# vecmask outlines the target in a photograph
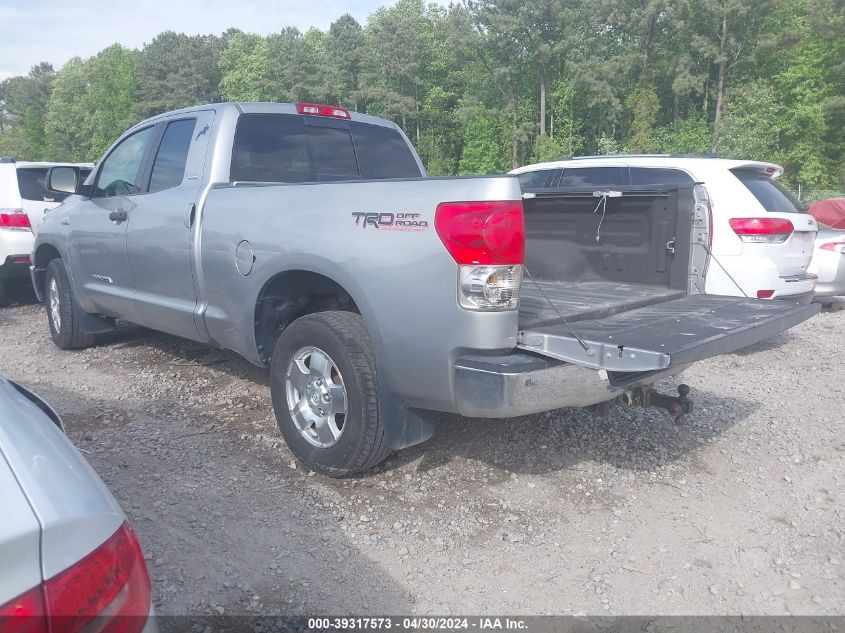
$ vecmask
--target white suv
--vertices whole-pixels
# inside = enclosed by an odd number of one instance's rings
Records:
[[[707,252],[705,291],[709,294],[746,296],[760,298],[783,298],[810,302],[814,291],[816,276],[807,271],[812,256],[817,224],[798,200],[775,180],[783,171],[782,167],[770,163],[721,159],[703,156],[636,155],[573,158],[522,167],[509,172],[518,175],[523,190],[566,187],[611,190],[615,187],[699,183],[696,189],[697,210],[708,216],[695,219],[706,223],[709,234],[709,245],[700,244]]]
[[[4,301],[8,284],[15,282],[27,282],[29,278],[30,256],[34,240],[34,235],[46,214],[61,203],[75,188],[77,183],[84,181],[93,168],[93,163],[80,164],[37,162],[18,162],[10,158],[0,158],[0,306]]]

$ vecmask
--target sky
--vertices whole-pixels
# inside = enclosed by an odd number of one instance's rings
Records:
[[[219,34],[231,27],[262,34],[280,31],[285,26],[295,26],[304,31],[313,26],[324,30],[339,16],[348,12],[362,24],[379,6],[393,4],[393,0],[0,0],[0,80],[13,75],[28,73],[32,66],[42,61],[51,62],[56,70],[74,56],[89,57],[115,42],[130,48],[138,48],[162,31],[171,30],[188,34]]]

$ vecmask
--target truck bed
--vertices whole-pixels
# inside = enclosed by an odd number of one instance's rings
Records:
[[[519,329],[535,328],[559,321],[558,313],[570,322],[605,318],[616,314],[685,296],[685,291],[644,284],[627,284],[609,281],[594,281],[572,282],[537,280],[536,284],[526,277],[523,282],[520,296]]]

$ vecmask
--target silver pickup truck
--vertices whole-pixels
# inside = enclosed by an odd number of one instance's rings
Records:
[[[32,254],[32,284],[46,305],[51,338],[63,349],[85,348],[120,319],[230,350],[270,370],[272,399],[280,430],[293,452],[310,468],[335,476],[369,470],[394,451],[428,439],[436,411],[489,418],[518,416],[565,407],[583,407],[612,401],[664,407],[678,417],[691,409],[685,385],[675,397],[654,392],[653,383],[707,357],[736,350],[784,330],[814,315],[816,306],[700,294],[707,268],[708,202],[694,185],[591,191],[538,189],[523,194],[516,176],[428,178],[411,144],[395,123],[338,108],[313,104],[229,103],[170,112],[139,123],[115,142],[83,185],[43,222]]]

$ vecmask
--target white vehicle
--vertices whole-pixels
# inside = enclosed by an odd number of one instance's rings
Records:
[[[793,195],[775,180],[783,171],[782,167],[770,163],[723,159],[705,156],[675,155],[617,155],[613,156],[578,157],[522,167],[509,172],[518,175],[523,191],[552,188],[592,189],[596,191],[611,191],[615,186],[640,185],[644,186],[689,183],[701,183],[696,188],[695,224],[705,230],[699,242],[705,253],[703,271],[706,294],[745,296],[764,299],[786,299],[811,302],[817,277],[808,271],[818,227],[816,221]]]
[[[60,204],[75,189],[77,182],[83,182],[93,168],[93,164],[79,164],[44,162],[18,162],[10,158],[0,158],[0,306],[4,302],[8,285],[17,281],[29,283],[30,254],[33,247],[34,235],[46,214]]]

